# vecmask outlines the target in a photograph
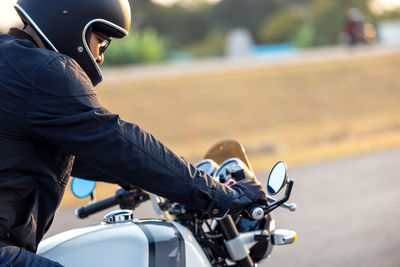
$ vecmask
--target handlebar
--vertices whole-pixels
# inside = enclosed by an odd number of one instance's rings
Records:
[[[78,217],[82,219],[87,217],[90,215],[109,208],[119,204],[118,201],[117,196],[114,196],[101,200],[92,204],[87,205],[75,210],[75,213]]]
[[[101,200],[92,204],[87,205],[75,210],[75,214],[82,219],[88,217],[88,216],[103,210],[107,209],[116,205],[120,205],[121,208],[126,209],[133,209],[137,207],[141,203],[149,199],[149,195],[145,192],[139,188],[134,188],[129,191],[125,190],[121,188],[116,191],[114,196]]]

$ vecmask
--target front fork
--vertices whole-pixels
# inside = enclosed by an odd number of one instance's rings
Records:
[[[249,254],[249,250],[243,244],[239,237],[239,233],[235,224],[231,216],[227,214],[227,216],[217,222],[220,226],[225,240],[225,244],[232,260],[236,262],[238,266],[243,267],[254,267],[255,265]]]
[[[253,267],[258,266],[253,261],[249,254],[250,254],[249,248],[258,242],[270,242],[270,245],[285,245],[294,243],[297,238],[296,232],[290,230],[276,229],[274,225],[268,229],[260,230],[239,234],[235,223],[230,215],[229,215],[217,221],[222,230],[225,245],[232,260],[235,261],[238,267]],[[272,219],[270,223],[274,222]]]

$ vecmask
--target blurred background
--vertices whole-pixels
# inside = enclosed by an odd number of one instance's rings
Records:
[[[211,1],[199,0],[131,0],[133,15],[133,27],[129,37],[122,40],[114,40],[105,55],[104,82],[98,86],[97,91],[105,106],[126,120],[134,122],[152,133],[177,153],[192,162],[200,160],[208,148],[223,138],[235,138],[243,144],[261,181],[265,182],[266,174],[276,161],[283,159],[289,164],[289,173],[296,181],[292,199],[300,205],[297,213],[288,215],[286,211],[276,211],[277,224],[299,231],[299,241],[291,247],[277,248],[270,263],[261,266],[400,266],[400,237],[396,230],[400,224],[400,209],[396,207],[400,200],[399,166],[400,152],[400,0],[215,0]],[[87,201],[74,199],[68,190],[62,204],[63,222],[56,219],[49,235],[86,223],[71,219],[65,224],[66,217],[73,217],[72,208]],[[14,0],[0,0],[0,32],[6,33],[10,26],[21,26],[13,8]],[[109,196],[116,187],[103,184],[97,186],[97,199]]]
[[[257,57],[267,56],[268,53],[295,51],[306,48],[337,45],[373,44],[376,40],[383,44],[395,44],[394,36],[397,26],[396,21],[400,18],[399,0],[369,0],[333,1],[299,0],[295,1],[281,0],[264,1],[260,0],[152,0],[130,0],[133,13],[133,24],[131,36],[120,41],[115,41],[107,55],[106,66],[138,63],[186,61],[199,58],[231,57],[249,55]],[[0,6],[0,31],[5,32],[10,26],[18,25],[19,20],[13,9],[14,0],[3,0]]]

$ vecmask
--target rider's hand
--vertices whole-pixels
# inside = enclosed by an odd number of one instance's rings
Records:
[[[257,182],[252,179],[244,179],[238,182],[237,182],[230,187],[233,189],[233,198],[232,205],[228,213],[228,214],[233,215],[237,215],[239,214],[252,205],[256,204],[263,205],[267,205],[267,198],[263,189],[261,185]]]

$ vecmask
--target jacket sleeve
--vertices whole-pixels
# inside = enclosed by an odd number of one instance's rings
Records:
[[[230,207],[232,202],[232,189],[222,184],[216,182],[210,177],[176,155],[153,136],[136,125],[123,120],[117,115],[106,110],[99,101],[89,79],[76,63],[68,58],[60,57],[47,66],[37,80],[28,101],[26,118],[32,138],[54,145],[78,158],[89,166],[96,168],[103,175],[96,177],[103,181],[125,185],[127,184],[138,186],[145,190],[192,207],[204,210],[217,217],[224,215]]]
[[[73,164],[73,167],[71,171],[71,176],[85,179],[89,180],[100,181],[110,183],[117,183],[126,190],[130,190],[134,188],[133,184],[128,182],[129,181],[122,181],[116,182],[116,179],[112,177],[109,173],[103,171],[102,169],[88,163],[76,157],[75,156]]]
[[[99,168],[89,164],[79,158],[75,156],[73,167],[71,171],[71,176],[90,180],[103,181],[107,181],[110,179],[110,175],[106,173],[101,169],[99,169]]]

